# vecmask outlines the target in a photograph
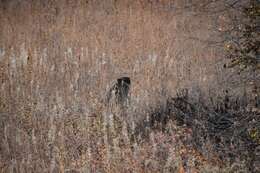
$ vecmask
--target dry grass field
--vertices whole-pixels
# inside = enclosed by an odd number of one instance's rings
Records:
[[[255,124],[259,121],[259,108],[253,110],[249,103],[253,99],[252,85],[259,81],[256,77],[248,80],[247,74],[236,75],[233,69],[222,68],[226,61],[223,42],[218,30],[225,28],[230,21],[226,13],[215,13],[209,14],[203,11],[202,7],[196,5],[208,0],[36,0],[0,0],[0,7],[0,173],[42,173],[46,172],[77,173],[106,173],[177,172],[181,173],[214,172],[256,172],[260,135]],[[256,118],[244,120],[250,124],[245,130],[256,144],[252,156],[246,153],[241,159],[234,154],[235,158],[227,154],[222,157],[214,146],[210,135],[204,137],[202,143],[196,136],[202,135],[207,128],[199,130],[200,124],[196,124],[197,120],[207,116],[201,115],[218,104],[227,94],[232,98],[242,98],[238,108],[245,112],[237,111],[233,115],[248,113]],[[115,103],[106,104],[105,100],[107,93],[115,81],[122,76],[128,76],[131,80],[128,104],[123,108]],[[170,99],[185,97],[203,113],[196,113],[190,108],[185,107],[184,116],[188,123],[178,121],[178,111],[165,111],[172,106]],[[230,142],[229,149],[243,145]],[[215,9],[221,9],[224,3],[220,0]],[[161,117],[166,116],[165,121],[158,120],[157,115]],[[220,135],[218,143],[223,146]],[[195,115],[190,118],[185,115]]]

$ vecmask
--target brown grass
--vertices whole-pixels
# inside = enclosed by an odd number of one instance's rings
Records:
[[[138,172],[171,172],[176,171],[183,172],[181,164],[181,154],[178,150],[184,144],[177,144],[178,134],[171,127],[172,133],[166,134],[155,133],[150,140],[158,140],[153,143],[145,141],[137,144],[138,137],[131,138],[131,125],[127,124],[144,119],[146,110],[164,101],[167,96],[173,96],[180,88],[190,88],[192,98],[201,99],[200,93],[205,96],[210,94],[219,95],[223,94],[223,88],[230,88],[230,83],[225,82],[230,71],[222,69],[222,53],[218,46],[213,46],[203,40],[212,39],[218,41],[216,33],[210,29],[214,22],[212,16],[202,15],[194,15],[195,11],[174,9],[185,6],[184,1],[180,0],[175,1],[165,0],[155,1],[141,0],[137,1],[123,0],[118,1],[108,0],[81,0],[75,1],[69,0],[41,1],[19,0],[2,1],[0,3],[0,139],[0,172],[7,172]],[[119,119],[114,118],[111,125],[106,120],[109,112],[103,103],[105,93],[115,79],[125,74],[132,79],[131,94],[131,108]],[[204,164],[202,160],[197,159],[197,154],[190,154],[190,159],[201,161],[201,167],[212,163]],[[237,86],[232,94],[240,94],[240,86]],[[191,164],[190,169],[200,169]],[[168,142],[169,138],[175,142]]]

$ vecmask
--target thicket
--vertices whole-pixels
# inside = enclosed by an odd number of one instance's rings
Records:
[[[260,142],[260,111],[245,110],[246,106],[244,100],[233,99],[226,95],[221,101],[210,104],[201,102],[193,102],[191,98],[188,98],[187,92],[183,92],[175,97],[167,99],[167,104],[158,107],[151,112],[149,122],[145,121],[140,124],[141,128],[137,128],[137,133],[140,133],[144,136],[150,136],[145,134],[145,126],[147,126],[151,129],[159,130],[168,133],[165,128],[170,121],[175,121],[177,126],[184,128],[190,128],[192,133],[188,143],[186,142],[184,137],[180,139],[188,146],[190,144],[206,158],[212,161],[217,160],[221,161],[221,163],[230,169],[234,172],[243,170],[246,172],[255,172],[259,171],[259,158],[260,154],[259,150]]]

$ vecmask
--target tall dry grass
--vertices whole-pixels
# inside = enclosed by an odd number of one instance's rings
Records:
[[[185,8],[187,3],[183,1],[129,1],[125,0],[115,1],[110,0],[80,1],[63,0],[47,1],[13,0],[7,1],[1,0],[0,5],[0,73],[1,84],[0,93],[0,172],[182,172],[186,166],[193,172],[209,168],[221,172],[221,164],[209,160],[193,149],[182,142],[190,139],[190,127],[178,128],[174,122],[167,122],[167,133],[150,129],[141,129],[147,132],[145,138],[141,135],[135,135],[136,125],[149,117],[149,111],[161,105],[165,105],[167,98],[174,96],[181,88],[188,88],[191,98],[197,101],[208,101],[209,96],[216,98],[223,95],[223,90],[232,88],[231,94],[238,95],[251,92],[241,92],[242,85],[233,85],[228,81],[230,70],[223,70],[223,54],[218,44],[210,44],[207,40],[218,41],[219,37],[213,28],[219,20],[219,15],[196,15],[198,11],[194,8]],[[128,76],[132,79],[131,92],[131,104],[123,113],[115,107],[109,108],[104,106],[103,99],[112,82],[120,76]],[[183,154],[189,166],[183,165]]]

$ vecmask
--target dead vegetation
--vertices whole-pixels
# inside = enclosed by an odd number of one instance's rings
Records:
[[[239,75],[232,69],[222,67],[228,62],[223,53],[224,42],[216,30],[219,26],[226,27],[229,16],[222,8],[227,9],[223,1],[195,1],[191,4],[183,0],[171,1],[131,1],[125,0],[115,1],[111,0],[79,1],[62,0],[48,1],[12,0],[8,1],[2,0],[0,4],[0,162],[0,172],[94,172],[130,172],[220,172],[257,172],[259,163],[259,74],[244,71]],[[106,95],[115,80],[123,76],[130,76],[131,86],[128,93],[129,99],[123,108],[116,103],[123,98],[105,105]],[[221,12],[208,14],[208,8],[216,10]]]

